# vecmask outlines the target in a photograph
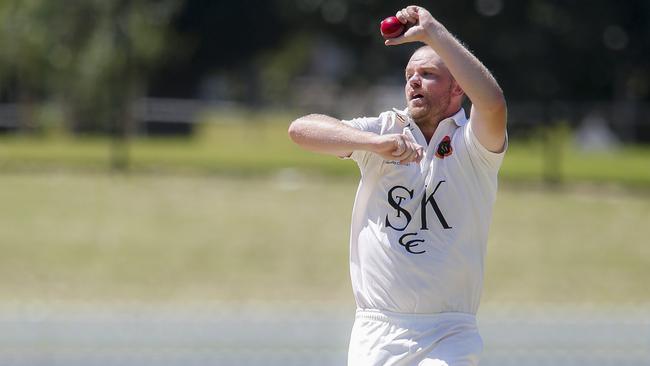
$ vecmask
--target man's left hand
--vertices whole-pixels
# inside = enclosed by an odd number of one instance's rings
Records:
[[[412,42],[421,42],[426,43],[430,36],[429,33],[435,30],[435,28],[441,25],[426,9],[415,5],[412,5],[400,10],[396,13],[396,17],[408,28],[401,36],[385,40],[385,45],[389,46]]]

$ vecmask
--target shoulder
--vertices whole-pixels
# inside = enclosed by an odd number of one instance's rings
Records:
[[[399,110],[391,110],[380,113],[377,117],[361,117],[348,120],[342,120],[343,123],[354,128],[378,134],[383,134],[396,133],[396,131],[401,131],[406,124],[407,118],[406,116],[399,113]]]
[[[478,139],[475,133],[474,128],[475,121],[470,118],[467,123],[456,128],[453,135],[453,144],[457,149],[457,150],[466,154],[471,161],[473,166],[477,168],[493,170],[498,170],[502,163],[507,147],[507,137],[503,149],[499,152],[493,152],[486,149]]]
[[[394,109],[392,110],[386,111],[380,114],[379,118],[382,120],[383,128],[382,133],[401,133],[405,127],[409,124],[409,118],[406,112],[398,109]]]

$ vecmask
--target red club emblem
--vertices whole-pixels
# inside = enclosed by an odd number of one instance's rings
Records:
[[[437,148],[436,153],[435,152],[436,157],[443,159],[443,158],[452,154],[453,150],[451,144],[451,140],[449,136],[445,136],[440,143]]]

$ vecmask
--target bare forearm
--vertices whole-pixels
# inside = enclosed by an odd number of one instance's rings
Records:
[[[339,120],[325,115],[312,114],[300,118],[291,123],[288,131],[292,140],[306,150],[344,157],[350,156],[355,151],[360,150],[374,153],[387,160],[396,161],[407,164],[413,162],[419,162],[424,154],[424,149],[411,138],[404,134],[388,134],[380,135],[355,129],[346,125]]]
[[[354,150],[370,150],[373,140],[378,135],[368,132],[360,131],[344,124],[339,120],[328,116],[315,114],[311,114],[294,120],[289,128],[289,135],[293,141],[303,148],[310,151],[339,156],[349,156]]]
[[[495,79],[486,67],[468,50],[439,22],[435,21],[431,25],[426,28],[428,37],[426,42],[430,47],[434,49],[443,60],[458,83],[472,102],[475,108],[487,111],[493,111],[505,107],[505,100],[501,89]]]

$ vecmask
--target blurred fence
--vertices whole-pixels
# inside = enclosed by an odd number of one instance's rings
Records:
[[[345,365],[348,339],[353,320],[353,310],[334,304],[278,304],[274,306],[214,303],[201,305],[187,304],[166,307],[122,305],[113,308],[98,304],[67,306],[56,305],[44,307],[44,304],[11,309],[5,306],[0,314],[0,364],[13,366],[60,365],[72,366],[137,365],[304,365]],[[648,307],[634,306],[620,307],[487,305],[479,314],[479,325],[485,345],[481,366],[609,365],[650,365],[650,311]]]
[[[572,158],[569,154],[594,152],[611,156],[618,148],[633,145],[650,144],[650,104],[626,101],[614,102],[578,102],[554,101],[550,102],[509,102],[508,132],[511,142],[531,141],[534,147],[541,146],[533,154],[541,164],[541,171],[536,178],[554,184],[567,180],[566,162]],[[172,136],[191,136],[196,134],[198,121],[217,120],[228,112],[251,111],[239,121],[265,120],[268,110],[251,108],[233,102],[184,99],[144,98],[135,102],[132,107],[134,126],[131,130],[141,137]],[[391,106],[404,107],[403,93],[399,85],[380,83],[375,87],[363,92],[344,91],[335,85],[317,85],[312,79],[296,86],[297,91],[301,93],[286,104],[282,121],[286,123],[294,116],[306,113],[326,113],[342,118],[377,115]],[[18,104],[0,104],[0,133],[10,133],[18,131],[28,133],[39,130],[38,121],[34,121],[34,110]],[[130,166],[126,135],[116,135],[111,166],[123,169]],[[209,119],[204,116],[218,117]],[[289,107],[292,112],[286,113]]]
[[[534,102],[509,104],[509,132],[515,136],[529,134],[530,128],[551,126],[559,124],[564,124],[575,131],[583,148],[606,148],[619,142],[650,143],[650,105],[627,102],[577,102],[556,101],[545,103]]]
[[[4,132],[11,131],[18,129],[20,125],[20,114],[18,108],[18,104],[12,103],[6,104],[0,104],[0,132]]]
[[[627,101],[577,102],[565,101],[535,102],[525,102],[515,101],[508,104],[509,133],[513,138],[528,137],[533,133],[545,128],[562,124],[575,130],[585,147],[606,148],[619,142],[650,143],[650,104]],[[305,113],[312,112],[327,113],[343,118],[350,118],[376,115],[393,107],[404,108],[404,97],[400,85],[379,85],[362,93],[356,92],[337,94],[340,90],[333,87],[329,89],[320,84],[314,87],[310,82],[307,86],[299,87],[300,93],[291,104],[293,108]],[[137,131],[144,135],[173,134],[186,135],[205,113],[231,109],[246,109],[248,106],[226,101],[204,101],[196,99],[144,98],[134,102],[132,110],[139,127]],[[13,103],[0,104],[0,132],[14,131],[34,123],[23,123],[27,113],[21,113],[21,105]]]

